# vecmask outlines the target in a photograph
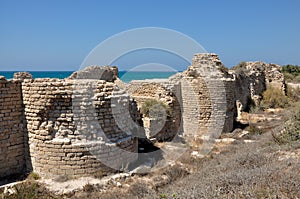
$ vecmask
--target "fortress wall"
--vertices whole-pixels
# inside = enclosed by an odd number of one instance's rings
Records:
[[[176,106],[170,106],[176,113],[173,119],[166,123],[167,129],[171,129],[178,134],[183,134],[190,142],[199,138],[200,139],[207,135],[216,136],[215,133],[228,132],[232,131],[236,110],[235,102],[236,98],[236,88],[234,77],[221,70],[222,64],[217,55],[213,54],[196,54],[193,59],[193,64],[186,71],[177,74],[165,80],[154,80],[132,81],[128,87],[129,94],[136,99],[140,107],[148,99],[156,99],[167,102],[176,101]],[[162,128],[161,134],[169,135]],[[152,126],[152,124],[144,123],[145,126]]]
[[[3,77],[0,77],[0,178],[13,174],[19,174],[23,172],[25,168],[25,164],[24,135],[26,131],[25,127],[23,125],[23,110],[22,101],[21,86],[21,82],[16,80],[7,80]]]
[[[229,71],[234,75],[235,83],[234,87],[236,88],[235,97],[237,101],[238,106],[240,106],[240,111],[243,111],[249,108],[248,106],[251,102],[251,100],[256,104],[258,104],[262,98],[263,93],[266,89],[271,88],[276,88],[282,90],[284,93],[286,89],[284,77],[281,71],[281,66],[274,64],[270,64],[262,62],[246,62],[245,66]]]
[[[120,93],[112,97],[112,93],[115,84],[101,80],[73,80],[45,79],[24,80],[23,85],[23,95],[29,140],[30,158],[33,171],[38,173],[44,177],[49,177],[61,175],[66,175],[72,177],[77,177],[91,175],[112,170],[111,168],[119,169],[137,158],[135,153],[130,153],[137,151],[137,140],[131,136],[130,128],[125,118],[123,122],[117,124],[115,117],[120,117],[128,107],[129,97]],[[117,108],[112,111],[112,101],[114,101]],[[118,100],[111,99],[116,97]]]
[[[171,112],[169,116],[161,119],[145,117],[143,118],[146,134],[148,138],[155,138],[159,141],[163,141],[172,140],[175,135],[179,134],[181,122],[181,113],[180,106],[179,97],[176,90],[176,84],[169,82],[169,80],[163,80],[158,80],[133,81],[128,85],[127,90],[131,97],[136,101],[139,108],[140,109],[146,101],[153,99],[160,101],[166,104],[170,108]],[[161,111],[164,112],[164,110]]]
[[[228,90],[225,76],[220,69],[222,64],[216,54],[196,54],[193,59],[192,64],[187,70],[182,73],[183,77],[181,80],[181,86],[183,110],[183,124],[184,134],[191,139],[197,140],[199,138],[204,139],[217,137],[219,133],[231,131],[233,127],[232,107],[233,97],[232,89]],[[231,80],[229,77],[229,83]]]
[[[283,72],[282,74],[281,68],[279,65],[275,64],[266,64],[265,68],[265,72],[266,86],[268,87],[275,88],[273,87],[281,89],[284,92],[286,92],[286,87]]]
[[[225,87],[226,97],[226,114],[224,123],[223,132],[231,132],[234,128],[234,123],[236,116],[237,118],[237,113],[236,100],[235,96],[236,92],[235,81],[231,78],[223,78],[223,82]]]
[[[148,99],[160,100],[168,105],[173,113],[162,124],[161,129],[157,128],[161,121],[144,118],[144,126],[150,130],[150,137],[154,137],[160,141],[170,140],[176,135],[184,135],[188,142],[214,138],[218,137],[219,133],[233,131],[233,123],[239,112],[244,110],[249,105],[249,99],[258,102],[266,88],[276,87],[285,92],[285,82],[280,66],[261,62],[248,62],[242,72],[234,71],[227,72],[216,54],[195,54],[192,64],[186,71],[177,74],[165,80],[132,81],[128,87],[117,79],[117,68],[93,66],[76,72],[66,80],[44,78],[33,79],[29,73],[16,73],[13,80],[7,80],[0,76],[0,178],[13,174],[23,173],[25,169],[39,173],[43,177],[66,175],[72,177],[77,177],[104,173],[116,169],[126,168],[129,164],[137,159],[137,138],[136,133],[144,133],[138,108]],[[125,91],[126,87],[129,95]],[[139,128],[135,123],[139,123]]]
[[[181,82],[182,103],[183,115],[182,113],[183,123],[183,129],[185,137],[192,139],[195,137],[199,137],[204,134],[208,131],[208,125],[211,118],[212,105],[210,99],[209,92],[206,84],[203,78],[197,77],[185,76]]]

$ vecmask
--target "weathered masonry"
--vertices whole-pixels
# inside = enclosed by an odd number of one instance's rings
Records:
[[[67,175],[75,177],[96,174],[100,172],[106,172],[112,169],[121,169],[137,158],[137,141],[131,134],[131,117],[126,117],[125,112],[130,113],[130,98],[125,92],[119,91],[113,81],[113,71],[106,67],[98,77],[107,80],[89,79],[94,77],[89,75],[89,71],[84,71],[72,78],[63,80],[42,78],[33,79],[24,74],[25,78],[8,81],[2,78],[0,83],[1,93],[1,168],[0,173],[1,177],[15,173],[23,173],[25,169],[34,171],[45,177],[50,177],[60,175]],[[115,121],[122,116],[122,121]],[[111,107],[117,106],[117,110]],[[92,74],[95,75],[95,69]]]
[[[17,173],[21,173],[24,171],[25,163],[25,147],[24,136],[25,134],[24,129],[26,128],[24,122],[24,113],[22,96],[21,87],[21,81],[15,80],[7,81],[4,77],[0,77],[0,177]]]
[[[145,129],[146,136],[161,141],[169,141],[179,136],[192,144],[196,140],[214,139],[222,132],[229,132],[233,130],[233,125],[238,112],[246,108],[250,98],[255,102],[260,100],[263,91],[270,87],[281,88],[285,93],[285,85],[280,66],[261,62],[247,62],[242,70],[229,70],[224,67],[216,54],[198,54],[193,57],[192,65],[185,71],[177,74],[168,79],[158,80],[133,81],[127,86],[117,78],[117,67],[89,67],[74,73],[67,79],[33,78],[29,73],[16,73],[11,81],[0,76],[0,178],[29,171],[33,171],[44,177],[53,177],[63,175],[75,177],[93,175],[114,170],[125,169],[138,158],[138,138]],[[139,109],[149,99],[160,101],[170,108],[170,113],[162,119],[144,116],[139,113]]]

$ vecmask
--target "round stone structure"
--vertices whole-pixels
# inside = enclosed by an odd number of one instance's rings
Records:
[[[100,174],[113,170],[123,169],[137,159],[137,139],[132,136],[131,129],[132,117],[123,117],[124,113],[129,111],[131,105],[129,96],[119,90],[113,82],[103,80],[91,79],[63,79],[38,78],[36,79],[25,79],[22,83],[23,97],[23,101],[25,108],[25,117],[27,122],[29,157],[26,166],[43,177],[53,177],[61,175],[65,175],[71,177],[77,177]],[[122,126],[116,122],[116,118],[122,118]]]

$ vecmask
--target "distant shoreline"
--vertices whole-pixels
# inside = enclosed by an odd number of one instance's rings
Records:
[[[157,79],[164,79],[169,77],[177,73],[178,72],[172,71],[123,71],[119,71],[119,77],[123,82],[128,83],[133,80]],[[32,74],[34,78],[54,78],[63,79],[69,77],[74,71],[26,71]],[[7,79],[12,79],[15,72],[22,72],[20,71],[0,71],[0,76],[4,76]]]

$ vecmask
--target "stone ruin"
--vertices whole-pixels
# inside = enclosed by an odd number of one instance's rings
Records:
[[[0,83],[1,93],[1,152],[0,173],[1,177],[16,173],[21,173],[24,169],[31,170],[45,177],[52,177],[63,175],[76,177],[108,172],[112,169],[123,169],[129,163],[135,160],[137,156],[137,139],[131,135],[131,115],[127,116],[123,113],[130,111],[131,101],[127,94],[119,90],[114,83],[115,77],[115,68],[99,68],[104,70],[99,71],[92,67],[85,70],[74,73],[71,77],[66,79],[32,78],[29,74],[23,73],[16,74],[14,79],[9,81],[2,78]],[[112,106],[118,106],[117,110],[113,110]],[[123,118],[117,122],[116,118]]]
[[[33,171],[44,177],[52,177],[64,175],[75,177],[94,175],[108,172],[112,170],[123,170],[138,159],[138,138],[146,133],[146,137],[160,141],[169,141],[179,136],[191,144],[218,137],[221,132],[229,132],[233,130],[235,120],[239,111],[243,111],[251,99],[256,102],[261,99],[263,91],[270,87],[281,88],[285,93],[285,85],[280,66],[261,62],[247,62],[243,69],[229,70],[224,67],[216,54],[196,54],[193,59],[191,66],[185,71],[163,80],[153,80],[133,81],[127,85],[118,80],[118,69],[114,67],[89,67],[74,73],[67,79],[34,78],[28,73],[16,73],[11,81],[0,76],[0,178],[15,174]],[[162,119],[142,117],[139,110],[145,102],[150,99],[160,101],[168,106],[172,112]]]
[[[240,92],[235,92],[235,99],[237,111],[235,111],[236,117],[239,117],[240,113],[248,108],[248,106],[251,101],[257,105],[262,98],[262,93],[268,88],[276,88],[281,90],[285,95],[286,91],[286,86],[283,73],[281,71],[281,67],[276,64],[270,64],[262,62],[245,62],[244,66],[236,68],[235,70],[230,70],[229,73],[233,76],[234,82],[234,87]]]

